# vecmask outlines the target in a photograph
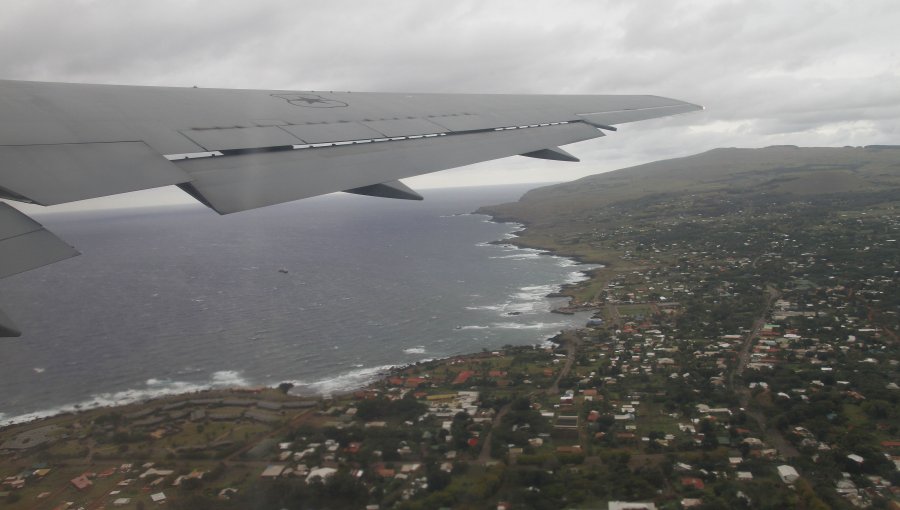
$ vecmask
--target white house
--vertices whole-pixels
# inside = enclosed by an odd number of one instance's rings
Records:
[[[799,478],[799,474],[796,469],[789,465],[781,465],[777,467],[779,476],[785,484],[792,484]]]

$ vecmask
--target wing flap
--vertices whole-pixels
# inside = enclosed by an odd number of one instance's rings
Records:
[[[107,143],[90,143],[0,146],[0,181],[2,188],[11,194],[41,205],[51,205],[186,182],[190,177],[142,142],[111,142]]]
[[[501,124],[481,115],[467,113],[465,114],[459,114],[436,116],[432,116],[428,118],[429,121],[445,128],[450,131],[468,131],[488,128],[489,127],[500,127]]]
[[[284,146],[303,143],[303,141],[277,126],[269,126],[265,127],[240,127],[182,130],[181,133],[208,151],[225,150],[237,150],[255,148]]]
[[[37,222],[26,216],[6,203],[0,203],[0,279],[9,276],[78,255],[75,249],[44,228]]]
[[[308,144],[329,143],[342,141],[372,139],[382,138],[386,135],[357,122],[338,122],[334,123],[313,124],[285,126],[283,129]]]
[[[217,213],[226,214],[333,192],[347,190],[489,160],[536,151],[547,147],[567,144],[603,136],[600,131],[582,122],[534,128],[517,129],[368,143],[238,155],[226,157],[189,159],[175,162],[193,178],[191,186]]]
[[[363,124],[389,137],[408,136],[442,133],[448,132],[447,129],[432,122],[426,119],[415,118],[409,119],[395,119],[363,122]]]

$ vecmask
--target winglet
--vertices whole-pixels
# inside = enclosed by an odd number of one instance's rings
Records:
[[[344,192],[354,194],[388,198],[411,200],[423,200],[422,196],[398,180],[388,182],[360,187],[346,190]]]
[[[551,147],[536,151],[520,154],[523,156],[541,159],[576,162],[579,162],[579,159],[566,151],[558,147]]]

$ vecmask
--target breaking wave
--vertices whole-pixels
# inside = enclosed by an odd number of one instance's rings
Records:
[[[379,366],[359,369],[347,372],[330,378],[326,378],[311,382],[301,381],[291,381],[300,392],[305,391],[327,396],[337,393],[354,390],[362,387],[375,381],[381,377],[395,365],[383,365]]]
[[[527,324],[511,322],[504,322],[500,323],[493,323],[490,327],[501,329],[510,329],[533,330],[553,329],[554,328],[558,329],[568,327],[567,323],[560,322],[554,323],[533,323]]]
[[[490,259],[500,259],[521,260],[525,260],[537,258],[542,254],[538,253],[518,253],[516,254],[505,255],[499,256],[491,256]]]
[[[240,372],[228,370],[213,372],[208,382],[201,383],[152,378],[145,381],[145,387],[113,392],[99,393],[93,395],[87,399],[74,404],[68,404],[7,418],[0,413],[0,425],[4,426],[18,423],[22,423],[63,413],[108,407],[125,405],[165,396],[196,392],[211,389],[221,389],[250,386],[249,382],[243,378]]]

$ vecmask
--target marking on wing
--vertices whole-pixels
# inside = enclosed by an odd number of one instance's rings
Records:
[[[283,99],[295,106],[307,108],[338,108],[347,107],[349,103],[323,97],[321,95],[309,93],[293,93],[289,94],[272,94],[272,96]]]

